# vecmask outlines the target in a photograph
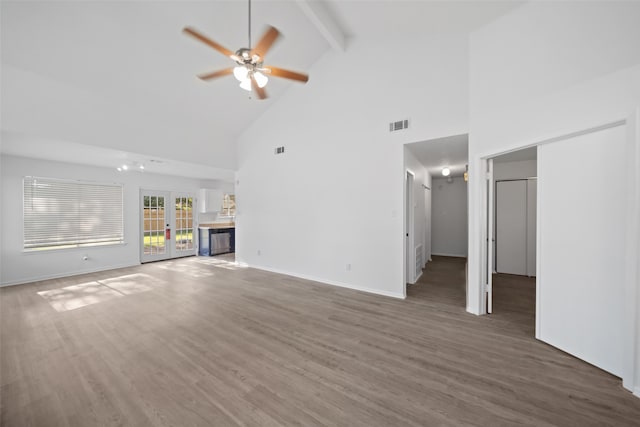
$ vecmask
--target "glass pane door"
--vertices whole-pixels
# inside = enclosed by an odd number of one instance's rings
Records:
[[[183,256],[195,254],[194,234],[193,225],[193,218],[194,214],[193,209],[193,197],[188,195],[179,196],[174,197],[175,203],[175,256]]]
[[[160,192],[154,192],[142,191],[142,200],[142,262],[156,261],[170,257],[170,249],[167,244],[166,238],[167,228],[169,224],[165,207],[168,198],[166,193]]]
[[[165,191],[141,190],[141,263],[186,256],[195,255],[196,247],[195,243],[194,226],[193,195],[186,193],[176,193]]]

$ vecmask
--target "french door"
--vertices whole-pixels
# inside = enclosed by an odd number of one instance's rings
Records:
[[[141,190],[141,262],[149,262],[192,255],[195,255],[193,205],[194,199],[192,194],[150,190]]]

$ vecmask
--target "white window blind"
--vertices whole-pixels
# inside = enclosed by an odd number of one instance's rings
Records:
[[[47,249],[123,243],[123,188],[121,184],[105,184],[34,177],[24,177],[24,249]]]

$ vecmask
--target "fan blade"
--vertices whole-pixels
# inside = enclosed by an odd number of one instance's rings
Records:
[[[255,91],[259,99],[263,100],[263,99],[267,98],[267,96],[266,91],[262,88],[259,87],[255,78],[252,74],[250,77],[251,78],[251,82],[252,90]]]
[[[251,57],[255,54],[259,55],[262,58],[264,58],[266,54],[278,37],[279,37],[280,33],[275,27],[270,26],[259,41],[255,47],[251,50]]]
[[[218,51],[224,55],[230,57],[235,60],[235,53],[217,43],[209,38],[205,36],[196,30],[190,27],[184,27],[183,32],[197,39]]]
[[[220,77],[234,73],[233,72],[233,68],[225,68],[227,69],[223,69],[215,71],[210,73],[200,74],[197,77],[203,80],[208,80]]]
[[[279,67],[265,66],[265,71],[271,75],[277,77],[289,79],[299,81],[305,83],[308,81],[309,77],[308,75],[280,68]]]

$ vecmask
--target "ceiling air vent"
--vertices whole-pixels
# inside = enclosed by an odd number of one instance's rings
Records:
[[[276,147],[274,150],[274,154],[283,154],[285,151],[285,147],[283,146],[279,147]]]
[[[403,120],[397,121],[389,123],[389,128],[390,132],[398,131],[400,130],[407,129],[409,126],[409,121],[410,120],[407,119]]]

